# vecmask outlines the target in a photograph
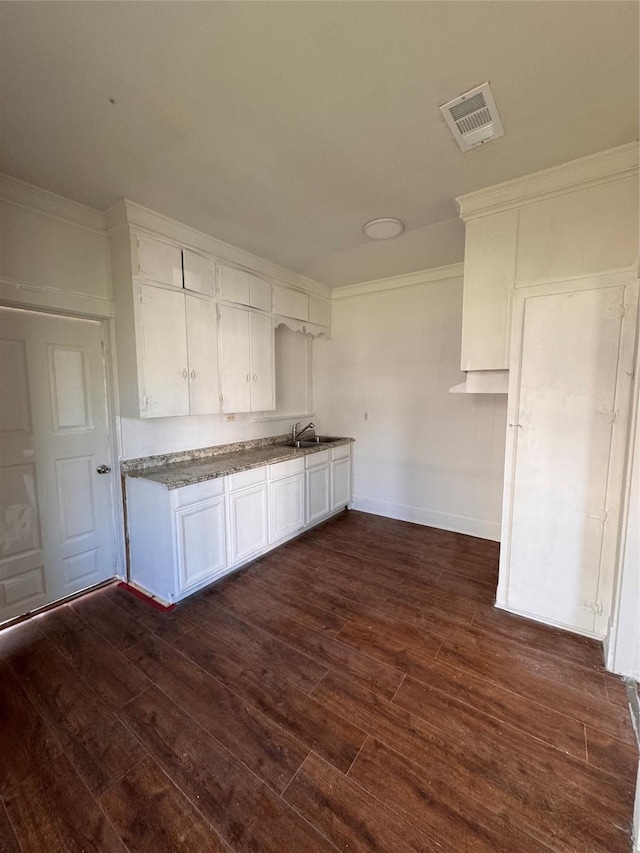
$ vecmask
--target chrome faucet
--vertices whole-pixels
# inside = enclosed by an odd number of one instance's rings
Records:
[[[307,430],[311,429],[315,429],[315,425],[312,421],[300,430],[298,428],[301,422],[300,421],[293,424],[291,430],[291,441],[296,442]]]

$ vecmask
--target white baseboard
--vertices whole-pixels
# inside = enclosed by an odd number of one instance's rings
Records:
[[[490,540],[500,541],[500,534],[501,524],[483,519],[454,515],[423,508],[397,504],[389,502],[354,496],[352,505],[353,509],[372,514],[410,522]]]
[[[503,601],[501,596],[497,596],[495,607],[513,614],[546,625],[564,630],[573,633],[603,642],[604,638],[602,635],[595,633],[564,623],[550,619],[544,618],[536,614],[514,608],[509,606]]]

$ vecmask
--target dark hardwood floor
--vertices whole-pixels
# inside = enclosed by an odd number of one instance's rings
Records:
[[[485,853],[627,853],[629,849],[637,755],[622,682],[604,670],[600,644],[514,617],[493,608],[499,550],[495,543],[354,512],[344,513],[163,614],[114,584],[0,633],[0,851],[150,851],[286,853],[340,851]]]

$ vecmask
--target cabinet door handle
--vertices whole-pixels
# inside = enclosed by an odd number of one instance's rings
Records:
[[[252,375],[253,382],[256,382],[257,380],[257,375],[258,374],[254,373]]]
[[[182,374],[184,379],[186,380],[188,377],[188,373],[187,368],[184,368]]]
[[[246,381],[249,382],[251,381],[251,377],[250,373],[247,373],[246,376]]]
[[[196,372],[193,368],[190,373],[190,379],[193,380],[196,378]]]

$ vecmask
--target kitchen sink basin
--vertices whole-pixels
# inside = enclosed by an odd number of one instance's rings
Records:
[[[295,441],[283,442],[280,446],[295,448],[308,448],[317,446],[318,442],[314,440],[297,440]]]
[[[281,446],[296,448],[298,449],[315,447],[319,444],[330,444],[342,440],[342,437],[320,436],[316,436],[309,439],[304,439],[293,441],[284,442]]]

